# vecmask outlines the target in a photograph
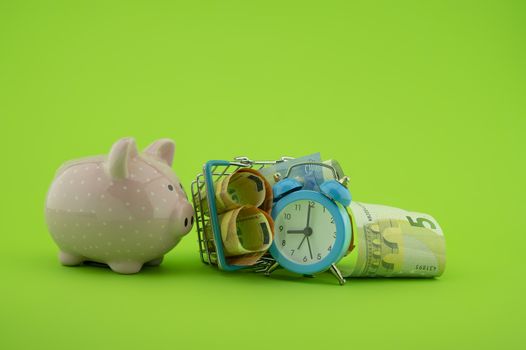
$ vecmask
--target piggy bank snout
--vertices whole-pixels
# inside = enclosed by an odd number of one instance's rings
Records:
[[[175,209],[174,213],[174,217],[176,233],[181,235],[185,235],[190,231],[193,226],[194,220],[194,208],[186,201],[179,204]]]

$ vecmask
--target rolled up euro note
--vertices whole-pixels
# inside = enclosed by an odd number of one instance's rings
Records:
[[[276,183],[277,178],[284,178],[292,166],[302,163],[317,163],[321,162],[321,157],[320,153],[315,153],[310,155],[288,160],[283,162],[279,162],[273,165],[262,168],[260,172],[272,186]],[[322,171],[321,167],[308,164],[294,167],[288,176],[302,182],[307,187],[304,189],[318,190],[320,185],[323,181]]]
[[[333,159],[322,161],[320,152],[313,154],[277,163],[273,165],[260,169],[260,172],[272,186],[276,184],[277,179],[282,179],[287,176],[300,182],[303,186],[303,190],[308,190],[319,191],[319,186],[326,181],[333,178],[337,180],[345,176],[339,162]],[[328,165],[333,168],[336,173],[336,178],[333,170],[319,165],[321,163]],[[306,163],[301,165],[299,163]],[[290,167],[291,169],[289,174]]]
[[[271,186],[265,178],[256,170],[248,168],[242,168],[229,175],[221,178],[214,184],[215,200],[217,212],[219,214],[239,207],[245,205],[252,205],[270,213],[272,205],[273,199]],[[207,203],[208,198],[203,198],[205,213],[208,215],[208,207]],[[203,192],[202,196],[205,197],[206,193]]]
[[[434,277],[439,276],[445,271],[445,241],[442,230],[436,220],[431,216],[423,213],[411,212],[396,208],[385,206],[353,202],[350,206],[350,211],[352,216],[355,248],[337,264],[345,277]]]
[[[260,257],[264,255],[272,243],[273,239],[273,221],[270,215],[266,212],[253,206],[245,206],[228,211],[218,216],[220,224],[222,242],[224,249],[224,253],[228,263],[233,265],[248,266],[252,265],[258,261]],[[209,238],[213,237],[209,226],[204,232]]]

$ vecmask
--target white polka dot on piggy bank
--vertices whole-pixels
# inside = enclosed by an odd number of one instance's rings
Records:
[[[178,244],[181,238],[190,231],[194,220],[194,212],[177,177],[171,168],[175,148],[173,140],[163,139],[154,142],[142,153],[138,153],[135,141],[131,138],[125,138],[116,142],[112,147],[108,156],[98,156],[66,162],[58,171],[49,189],[46,201],[46,221],[52,237],[60,249],[59,260],[64,265],[78,265],[85,261],[93,261],[108,264],[112,270],[119,273],[128,274],[139,272],[144,264],[157,265],[161,263],[164,255]]]

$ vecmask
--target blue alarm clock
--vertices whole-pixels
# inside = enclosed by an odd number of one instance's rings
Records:
[[[328,270],[336,276],[341,284],[345,283],[342,275],[335,265],[344,255],[348,249],[352,238],[352,228],[349,214],[346,209],[351,201],[351,195],[346,186],[347,176],[338,181],[338,176],[335,169],[326,163],[297,163],[288,169],[287,175],[273,186],[274,203],[272,214],[274,221],[275,234],[273,243],[270,248],[270,253],[277,262],[267,270],[267,276],[279,266],[293,272],[305,275],[309,275]],[[325,167],[332,171],[334,178],[323,182],[319,187],[319,191],[305,189],[304,184],[297,180],[289,177],[293,167],[305,165]]]

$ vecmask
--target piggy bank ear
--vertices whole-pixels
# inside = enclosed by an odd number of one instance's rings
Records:
[[[123,138],[116,142],[112,147],[107,160],[107,168],[109,173],[112,178],[119,179],[123,179],[128,177],[128,166],[130,159],[137,156],[137,149],[136,144],[133,138]]]
[[[146,148],[144,152],[153,156],[159,159],[168,165],[172,166],[175,148],[175,144],[173,140],[169,139],[161,139],[155,141]]]

